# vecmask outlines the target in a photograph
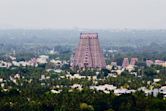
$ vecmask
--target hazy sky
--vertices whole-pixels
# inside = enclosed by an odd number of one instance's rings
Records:
[[[83,28],[100,28],[105,29],[109,28],[120,29],[126,28],[145,29],[166,29],[166,0],[0,0],[0,28],[38,28],[72,28],[76,27]]]

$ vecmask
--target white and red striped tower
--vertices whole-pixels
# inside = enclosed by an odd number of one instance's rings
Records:
[[[132,66],[136,65],[137,61],[138,63],[138,58],[131,58],[130,65],[134,65]]]
[[[124,58],[122,65],[123,68],[126,68],[129,64],[129,59],[128,58]]]
[[[76,50],[73,60],[72,65],[73,67],[78,66],[80,68],[86,68],[84,67],[93,68],[105,68],[106,66],[106,65],[102,51],[100,48],[99,40],[98,38],[98,34],[96,33],[81,33],[80,35],[80,39],[79,46]]]

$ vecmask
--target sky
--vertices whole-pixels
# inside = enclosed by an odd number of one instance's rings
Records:
[[[0,0],[0,28],[19,28],[50,29],[65,29],[76,28],[109,29],[162,29],[166,29],[166,0]]]

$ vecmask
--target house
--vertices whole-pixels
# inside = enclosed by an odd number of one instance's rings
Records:
[[[146,60],[146,65],[149,67],[155,63],[151,60]]]
[[[73,84],[71,87],[72,89],[76,89],[80,90],[84,89],[82,87],[82,85],[78,84]]]
[[[90,86],[90,90],[91,89],[99,91],[103,91],[105,93],[110,93],[110,91],[112,91],[116,89],[117,87],[112,85],[106,84],[102,85],[96,86]]]
[[[52,88],[51,93],[57,94],[61,92],[63,90],[58,90],[58,91],[53,89]]]

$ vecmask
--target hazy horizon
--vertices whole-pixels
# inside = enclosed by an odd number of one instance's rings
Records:
[[[147,29],[151,30],[156,29],[166,29],[166,25],[165,23],[166,17],[166,13],[163,12],[166,10],[166,1],[162,0],[123,0],[125,1],[117,0],[72,0],[68,1],[62,0],[4,0],[0,0],[0,29],[80,29],[78,28],[85,29]]]

